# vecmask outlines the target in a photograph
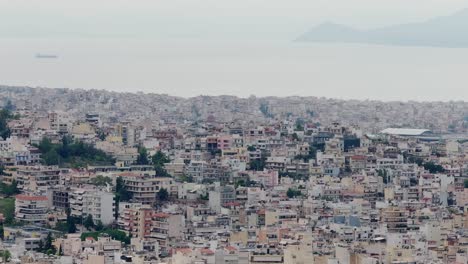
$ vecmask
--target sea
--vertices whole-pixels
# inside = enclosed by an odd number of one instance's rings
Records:
[[[365,100],[404,101],[468,101],[468,49],[385,46],[357,44],[321,43],[304,43],[291,41],[275,42],[170,40],[171,41],[121,39],[95,39],[0,39],[0,85],[60,88],[106,89],[116,91],[158,93],[184,97],[203,95],[234,95],[242,97],[257,96],[310,96]]]

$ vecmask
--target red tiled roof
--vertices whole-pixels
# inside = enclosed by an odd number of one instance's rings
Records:
[[[237,248],[236,248],[232,246],[228,246],[226,247],[225,248],[225,249],[231,252],[236,251],[237,251]]]
[[[193,251],[189,248],[175,248],[171,251],[173,251],[173,253],[175,253],[179,252],[183,254],[188,254],[192,252]]]
[[[16,199],[22,200],[37,201],[46,201],[48,200],[46,196],[36,196],[20,195],[16,195]]]
[[[214,252],[212,250],[205,248],[200,250],[203,255],[214,255]]]
[[[170,215],[166,213],[156,213],[152,216],[157,217],[164,218],[168,218]]]
[[[351,157],[353,160],[366,160],[367,159],[366,156],[360,155],[355,155]]]

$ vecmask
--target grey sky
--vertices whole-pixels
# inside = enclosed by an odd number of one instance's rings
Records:
[[[215,39],[289,40],[313,26],[324,21],[332,21],[362,28],[367,28],[385,25],[420,21],[437,16],[450,14],[468,6],[468,0],[150,0],[134,0],[130,1],[114,0],[83,0],[79,1],[49,0],[34,1],[28,0],[0,0],[0,33],[7,37],[43,35],[45,37],[66,35],[87,36],[148,37],[161,39],[182,38]]]

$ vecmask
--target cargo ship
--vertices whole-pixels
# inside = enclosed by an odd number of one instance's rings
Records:
[[[41,59],[57,59],[58,57],[57,55],[49,54],[36,54],[36,58]]]

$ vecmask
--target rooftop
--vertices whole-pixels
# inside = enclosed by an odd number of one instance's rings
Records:
[[[426,129],[420,129],[402,128],[388,128],[383,130],[379,133],[384,134],[394,135],[407,136],[420,136],[422,135],[431,133],[431,131]]]

